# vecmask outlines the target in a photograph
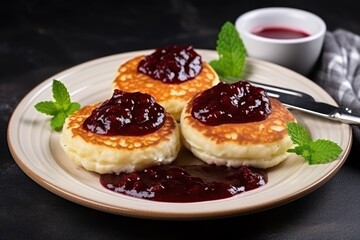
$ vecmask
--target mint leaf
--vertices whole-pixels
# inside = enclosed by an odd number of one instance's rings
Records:
[[[80,104],[76,102],[71,102],[73,103],[70,103],[68,107],[65,111],[65,112],[67,116],[71,114],[77,110],[80,109]]]
[[[53,80],[52,88],[53,96],[54,100],[55,98],[56,103],[60,105],[61,107],[66,108],[69,106],[70,102],[70,96],[64,84],[57,80]]]
[[[38,103],[34,106],[36,110],[47,115],[53,116],[51,119],[50,124],[51,128],[56,131],[60,131],[62,128],[66,118],[68,116],[79,109],[80,109],[80,104],[76,102],[71,102],[70,96],[67,89],[64,84],[57,80],[53,80],[52,89],[53,97],[55,101],[42,101]]]
[[[318,140],[311,142],[309,145],[312,151],[312,155],[309,164],[316,164],[327,163],[329,159],[330,160],[337,158],[342,151],[341,147],[339,146],[335,143],[331,141],[323,139],[318,139]]]
[[[217,73],[222,81],[229,82],[234,82],[238,81],[242,74],[244,69],[246,56],[246,52],[245,47],[241,38],[235,27],[232,23],[227,21],[222,27],[220,31],[218,36],[216,49],[219,56],[219,60],[213,60],[209,63],[214,69]]]
[[[57,113],[58,109],[57,104],[56,106],[55,102],[49,101],[44,101],[37,103],[35,106],[36,110],[42,113],[49,115],[55,115]]]
[[[312,139],[310,133],[303,127],[301,125],[294,122],[288,122],[287,125],[287,130],[294,144],[298,144],[301,145],[306,144],[312,141]]]
[[[67,116],[64,112],[58,112],[51,120],[50,124],[52,129],[56,130],[54,131],[59,131],[61,130]]]
[[[332,161],[338,157],[342,151],[342,148],[336,143],[329,140],[323,139],[318,139],[314,141],[311,137],[308,131],[302,126],[298,123],[294,122],[288,122],[287,127],[288,133],[291,139],[296,146],[287,150],[288,152],[296,154],[303,157],[310,165],[317,164],[322,164],[327,163]]]
[[[311,147],[308,144],[306,145],[297,146],[293,148],[288,150],[288,152],[291,152],[303,157],[307,162],[311,161],[312,151]]]

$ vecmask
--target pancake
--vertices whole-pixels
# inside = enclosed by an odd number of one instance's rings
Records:
[[[186,103],[197,93],[216,85],[219,81],[218,75],[209,64],[203,61],[202,64],[202,71],[193,79],[179,83],[174,84],[170,83],[164,83],[138,71],[137,68],[140,61],[145,58],[145,55],[141,55],[127,61],[118,68],[118,73],[113,83],[113,88],[129,92],[134,92],[138,91],[152,95],[158,103],[164,107],[166,111],[173,115],[177,121],[179,121],[181,112]]]
[[[77,165],[81,166],[87,170],[96,172],[101,174],[106,173],[130,172],[143,169],[153,165],[168,164],[175,160],[181,147],[179,127],[173,116],[167,113],[165,119],[164,125],[159,129],[152,133],[140,136],[128,136],[118,135],[110,136],[97,134],[84,129],[82,125],[84,121],[98,105],[89,105],[82,108],[66,118],[60,138],[60,144],[66,153]]]
[[[206,125],[191,116],[191,108],[193,99],[187,103],[182,112],[180,121],[180,125],[182,136],[182,141],[185,147],[189,149],[196,157],[209,164],[223,165],[237,167],[243,165],[266,169],[274,166],[285,160],[288,156],[287,150],[294,145],[293,144],[287,132],[286,127],[287,122],[296,120],[290,111],[284,107],[280,101],[276,99],[270,98],[271,108],[271,112],[265,120],[253,122],[241,123],[230,123],[213,126]]]

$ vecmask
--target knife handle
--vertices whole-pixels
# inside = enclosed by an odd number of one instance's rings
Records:
[[[339,108],[331,114],[330,113],[330,117],[341,121],[342,122],[349,124],[360,124],[360,116],[354,115],[356,114],[351,113],[351,110],[347,108]]]

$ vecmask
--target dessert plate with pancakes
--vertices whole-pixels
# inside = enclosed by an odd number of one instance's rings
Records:
[[[17,164],[29,177],[46,189],[68,200],[91,208],[110,213],[133,217],[155,219],[194,219],[215,218],[249,214],[273,208],[295,200],[315,190],[327,182],[341,167],[349,154],[352,143],[352,131],[349,125],[325,119],[295,111],[291,111],[298,122],[308,129],[314,139],[322,138],[336,142],[344,150],[335,161],[326,164],[310,165],[297,155],[293,155],[275,166],[267,169],[268,177],[268,182],[265,186],[225,199],[201,202],[183,203],[170,203],[139,199],[119,194],[108,190],[101,185],[99,179],[99,174],[87,170],[77,165],[66,155],[59,142],[60,133],[50,130],[49,117],[36,111],[34,105],[40,101],[52,99],[52,83],[54,78],[64,83],[73,100],[84,106],[107,100],[113,92],[112,83],[118,76],[119,66],[139,56],[151,54],[153,49],[117,54],[93,60],[73,67],[57,74],[47,79],[27,94],[14,111],[9,122],[7,137],[10,150]],[[246,62],[245,72],[243,79],[302,91],[312,95],[316,100],[336,105],[334,99],[326,92],[313,82],[303,76],[283,67],[264,61],[248,58]],[[189,164],[201,161],[186,148],[182,148],[176,159],[172,164]],[[218,57],[217,53],[211,50],[196,49],[206,63]]]

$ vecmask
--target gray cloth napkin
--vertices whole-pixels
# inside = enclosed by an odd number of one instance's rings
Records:
[[[348,31],[342,29],[338,29],[333,32],[327,32],[325,38],[323,49],[317,67],[315,67],[313,80],[330,94],[338,104],[340,107],[347,107],[351,109],[353,113],[360,115],[360,36]],[[360,140],[360,125],[352,125],[354,139]]]

